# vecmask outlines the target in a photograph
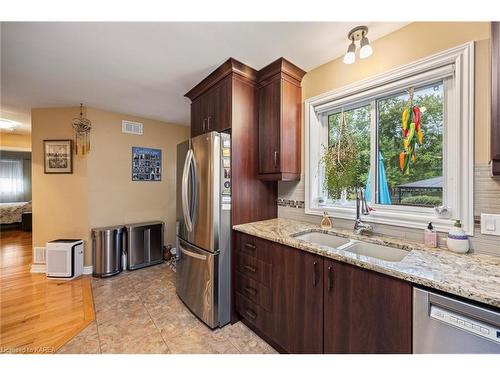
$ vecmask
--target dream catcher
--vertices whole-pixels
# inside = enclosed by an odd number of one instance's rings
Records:
[[[410,88],[408,91],[409,95],[409,106],[404,109],[402,116],[402,127],[404,143],[404,151],[400,153],[400,168],[404,174],[409,175],[410,171],[410,164],[414,164],[416,161],[416,144],[422,145],[424,135],[421,128],[421,111],[420,107],[413,104],[414,89]]]
[[[81,102],[80,107],[80,118],[74,118],[72,122],[72,126],[74,131],[74,141],[75,145],[74,149],[77,156],[79,154],[84,155],[90,152],[90,140],[91,122],[87,118],[83,117],[83,105]]]

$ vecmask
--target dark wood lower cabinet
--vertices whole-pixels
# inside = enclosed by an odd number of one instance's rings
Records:
[[[248,235],[237,234],[235,252],[237,269],[234,284],[235,309],[241,319],[278,350],[287,353],[411,353],[412,331],[412,288],[410,283],[368,270]]]
[[[238,234],[235,252],[236,257],[235,288],[235,308],[241,319],[280,351],[290,353],[322,353],[323,349],[323,258],[318,256],[272,242],[249,236]]]
[[[323,258],[309,253],[299,251],[292,248],[276,244],[273,249],[274,259],[273,286],[273,315],[274,319],[272,337],[278,344],[290,353],[322,353],[323,347]]]
[[[324,353],[411,353],[412,333],[412,288],[410,284],[401,280],[340,262],[325,260],[324,311]]]

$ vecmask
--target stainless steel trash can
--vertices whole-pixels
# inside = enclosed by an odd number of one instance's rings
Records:
[[[163,262],[164,228],[164,223],[161,221],[153,221],[141,223],[129,224],[125,226],[126,230],[127,246],[127,270],[133,270],[156,264]]]
[[[121,263],[123,248],[123,232],[124,228],[121,224],[120,226],[114,226],[92,229],[93,271],[93,276],[100,277],[107,277],[115,275],[121,272],[122,268]]]

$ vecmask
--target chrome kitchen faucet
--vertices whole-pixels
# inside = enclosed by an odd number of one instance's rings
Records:
[[[372,232],[373,230],[372,225],[362,222],[360,216],[361,214],[365,215],[369,215],[370,213],[365,197],[365,193],[364,189],[360,187],[356,189],[356,218],[354,226],[354,232],[357,234],[361,234],[364,232]]]

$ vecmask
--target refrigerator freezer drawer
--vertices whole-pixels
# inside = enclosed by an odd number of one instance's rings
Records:
[[[190,310],[209,326],[214,329],[218,324],[218,314],[216,305],[218,289],[218,281],[217,274],[219,258],[219,254],[205,251],[188,243],[183,240],[178,238],[177,248],[176,271],[176,285],[177,293],[183,302],[188,306]]]

